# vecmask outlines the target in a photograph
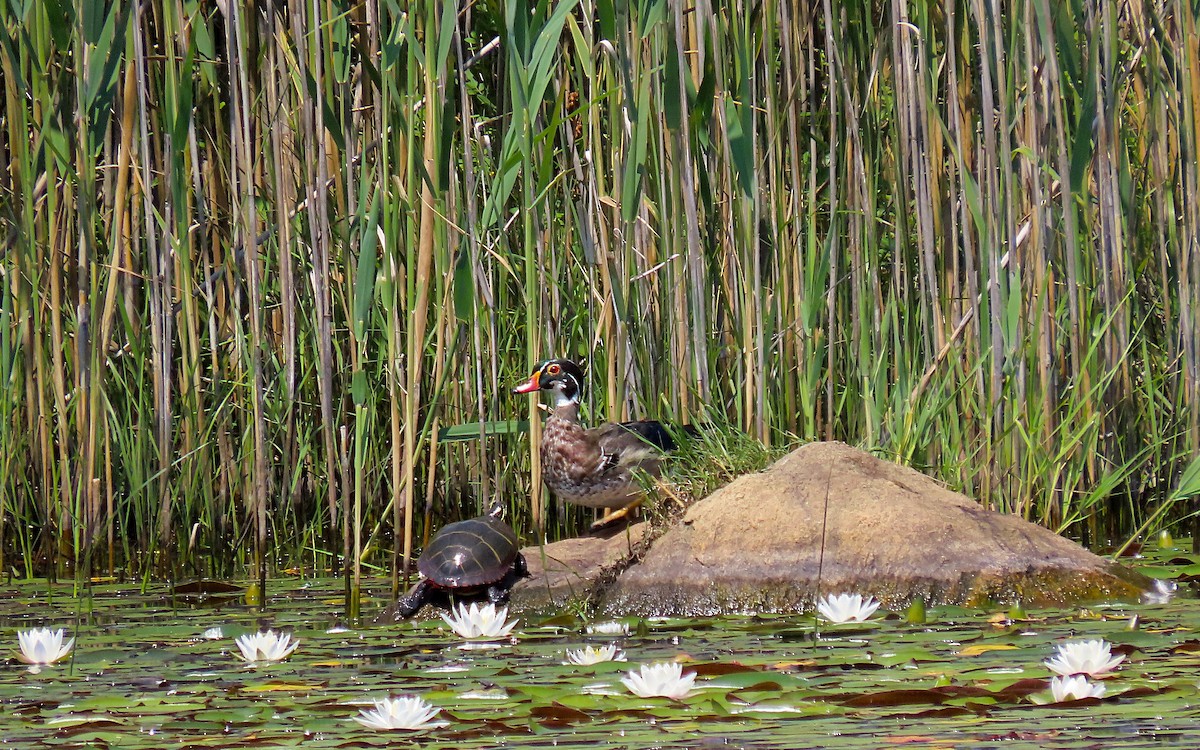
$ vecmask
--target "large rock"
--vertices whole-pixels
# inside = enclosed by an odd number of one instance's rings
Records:
[[[891,608],[901,607],[918,594],[931,603],[977,604],[1018,600],[1030,605],[1135,598],[1152,587],[1150,579],[1103,559],[1044,528],[1015,517],[985,510],[972,500],[911,469],[879,459],[841,443],[819,443],[803,446],[761,473],[743,477],[689,508],[683,520],[654,542],[641,561],[622,572],[610,586],[604,580],[588,594],[608,612],[651,615],[810,610],[816,593],[857,592],[874,595]],[[585,576],[570,585],[572,591],[588,590]],[[617,559],[608,553],[605,558],[610,565]]]

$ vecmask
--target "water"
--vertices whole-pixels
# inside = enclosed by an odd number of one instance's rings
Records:
[[[561,612],[523,618],[514,641],[490,649],[468,649],[440,620],[340,629],[341,581],[271,581],[268,611],[260,614],[234,598],[218,605],[190,606],[172,600],[166,587],[96,586],[89,600],[73,600],[68,586],[25,581],[0,588],[0,637],[16,648],[16,628],[79,625],[73,659],[34,673],[10,657],[0,671],[0,743],[19,748],[95,747],[100,748],[358,747],[487,748],[499,747],[842,748],[919,747],[956,748],[1195,747],[1200,655],[1200,603],[1185,595],[1164,604],[1116,604],[1085,609],[1029,611],[1021,622],[1008,619],[1006,606],[984,611],[930,607],[926,625],[909,625],[900,613],[881,615],[866,625],[825,628],[818,638],[808,615],[646,620],[628,618],[631,635],[587,635],[586,621]],[[1049,671],[1043,664],[1057,643],[1074,638],[1106,638],[1127,659],[1108,680],[1106,699],[1046,706]],[[422,733],[372,731],[351,720],[376,697],[416,694],[438,707],[447,726]],[[637,698],[618,679],[637,665],[677,659],[699,674],[696,693],[682,701]],[[302,643],[287,662],[247,668],[238,658],[232,637],[264,626],[291,629]],[[628,663],[564,666],[566,649],[612,642],[626,651]],[[1175,575],[1196,563],[1182,542],[1145,563]],[[364,600],[363,611],[370,618],[388,602],[381,596]],[[206,641],[200,633],[218,625],[226,637]],[[373,591],[387,592],[387,581],[378,580]]]

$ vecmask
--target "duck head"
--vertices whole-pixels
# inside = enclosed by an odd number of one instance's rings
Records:
[[[583,370],[578,364],[566,359],[548,359],[535,367],[528,381],[512,389],[514,393],[531,393],[541,390],[554,392],[556,398],[556,406],[579,402],[584,375]]]

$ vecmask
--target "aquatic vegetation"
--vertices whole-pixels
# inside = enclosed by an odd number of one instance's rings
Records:
[[[1103,683],[1091,683],[1083,676],[1061,676],[1051,679],[1050,687],[1054,702],[1062,702],[1074,700],[1081,700],[1087,698],[1100,698],[1105,695],[1107,688]]]
[[[364,709],[353,719],[366,727],[381,730],[419,730],[447,726],[448,722],[432,722],[433,718],[438,715],[440,709],[415,696],[402,696],[375,700],[373,709]]]
[[[442,614],[443,620],[450,626],[454,633],[463,638],[487,640],[507,637],[519,620],[507,620],[508,611],[507,607],[498,607],[492,603],[481,605],[474,603],[468,605],[460,603],[452,608],[451,612]]]
[[[281,633],[271,630],[266,630],[240,636],[234,641],[241,653],[241,658],[248,663],[273,662],[285,659],[300,645],[298,640],[293,641],[291,635],[287,633]]]
[[[868,619],[881,604],[872,597],[864,597],[859,594],[840,594],[823,596],[817,603],[817,611],[828,621],[835,624],[850,622],[862,622]]]
[[[198,636],[203,640],[219,640],[225,638],[222,626],[215,626],[206,629]]]
[[[1102,639],[1089,640],[1064,643],[1059,645],[1054,656],[1043,663],[1052,671],[1063,676],[1082,674],[1094,677],[1111,671],[1125,659],[1124,655],[1111,655],[1111,644]]]
[[[624,651],[618,649],[615,644],[608,644],[597,648],[589,645],[582,649],[576,650],[568,649],[566,653],[568,663],[576,665],[589,665],[609,661],[626,661],[626,655]]]
[[[71,652],[75,641],[73,637],[64,642],[65,630],[61,628],[54,630],[47,628],[35,628],[18,632],[19,652],[16,656],[21,662],[32,665],[47,665],[52,664],[64,658]]]
[[[640,666],[638,670],[629,672],[620,680],[631,692],[640,697],[665,697],[677,700],[685,699],[693,690],[696,677],[696,672],[683,673],[682,665],[676,662],[664,662]]]
[[[1025,623],[1007,622],[1008,607],[928,607],[927,622],[916,628],[898,617],[872,621],[869,639],[852,627],[816,641],[812,614],[621,618],[638,637],[582,637],[580,615],[560,612],[522,614],[518,642],[488,651],[467,652],[440,619],[418,624],[355,625],[353,634],[325,634],[346,616],[335,604],[345,583],[339,579],[307,579],[277,583],[270,614],[273,629],[305,637],[286,662],[249,671],[219,651],[237,653],[232,636],[258,630],[261,613],[245,607],[178,609],[132,585],[96,585],[88,619],[79,625],[72,666],[49,667],[37,675],[12,667],[0,682],[0,700],[9,707],[4,733],[11,747],[57,750],[66,745],[152,750],[168,746],[359,747],[427,737],[426,745],[467,750],[544,747],[663,746],[667,727],[686,727],[689,744],[789,748],[802,734],[805,746],[860,750],[913,744],[982,747],[1001,742],[1024,748],[1074,744],[1125,748],[1190,747],[1200,613],[1195,599],[1181,597],[1165,605],[1130,603],[1029,611]],[[1057,699],[1044,660],[1081,633],[1112,643],[1111,651],[1138,648],[1136,669],[1118,666],[1101,699],[1095,679],[1060,680]],[[0,601],[0,616],[14,621],[34,605],[45,622],[68,622],[79,606],[62,583],[46,598],[46,583],[17,581]],[[391,712],[374,700],[416,695],[439,710],[418,730],[379,730],[355,718],[389,726]],[[565,652],[612,645],[630,661],[564,666]],[[1158,559],[1188,558],[1187,571],[1200,570],[1200,556],[1177,550]],[[680,679],[679,692],[655,683],[655,665],[664,662],[668,684]],[[220,625],[230,641],[200,641],[199,632]],[[683,697],[643,697],[626,682],[645,692]],[[387,580],[372,580],[374,591],[387,591]],[[382,595],[371,602],[373,609],[387,606]],[[1128,631],[1133,615],[1144,625]]]

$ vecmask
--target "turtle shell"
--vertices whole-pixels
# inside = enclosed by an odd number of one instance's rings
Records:
[[[432,583],[443,588],[468,588],[497,582],[508,573],[519,552],[517,536],[511,527],[502,520],[488,515],[448,524],[435,535],[418,561],[418,571]]]

